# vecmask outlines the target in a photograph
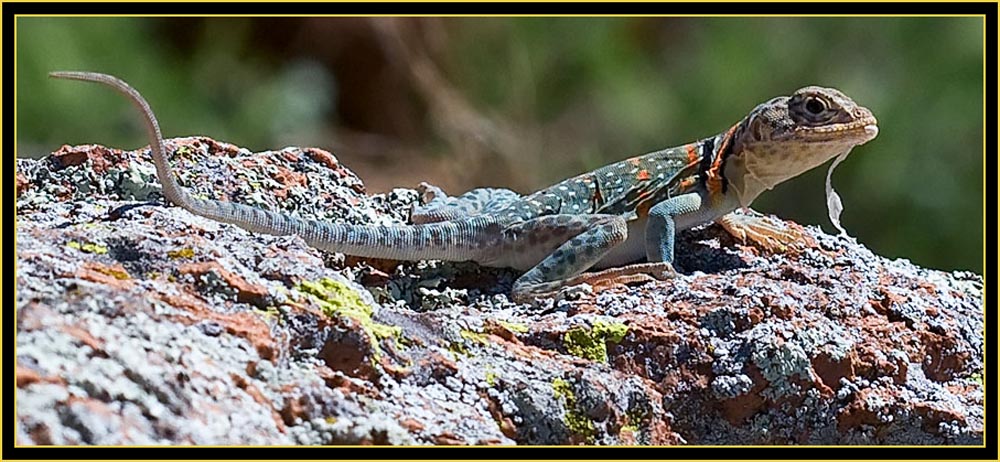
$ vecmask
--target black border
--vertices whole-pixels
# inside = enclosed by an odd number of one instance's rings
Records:
[[[997,3],[364,3],[61,3],[1,3],[3,27],[3,76],[12,83],[14,64],[14,16],[19,14],[156,15],[194,14],[265,15],[369,14],[374,15],[522,15],[673,15],[677,14],[792,15],[815,14],[840,15],[875,14],[897,15],[906,14],[982,14],[986,16],[986,74],[985,78],[987,179],[995,179],[997,155],[996,134],[991,128],[997,126],[997,66],[993,58],[997,56]],[[666,448],[526,447],[477,450],[483,448],[357,448],[310,447],[138,448],[14,447],[16,415],[12,399],[3,410],[3,420],[7,425],[2,454],[4,459],[99,459],[116,460],[137,458],[298,459],[462,459],[466,458],[517,459],[707,459],[730,458],[787,460],[819,458],[826,459],[998,459],[997,441],[996,396],[993,381],[996,377],[996,316],[992,310],[986,317],[986,350],[993,362],[987,365],[987,390],[995,392],[986,397],[986,447],[763,447],[676,447]],[[6,170],[5,229],[9,236],[14,234],[13,168]],[[4,394],[11,398],[15,392],[14,372],[16,363],[11,342],[7,343],[4,365]],[[9,339],[13,339],[15,301],[12,289],[8,289],[4,301],[3,319]],[[14,152],[13,123],[4,124],[3,147],[9,163]],[[4,86],[3,115],[7,121],[14,121],[14,98],[9,86]],[[986,238],[986,276],[995,268],[996,242]],[[995,278],[987,281],[984,308],[994,310]],[[16,252],[8,251],[6,255],[7,280],[12,281]],[[996,220],[986,220],[986,237],[997,235]],[[987,195],[986,210],[996,210],[995,196],[991,190]]]

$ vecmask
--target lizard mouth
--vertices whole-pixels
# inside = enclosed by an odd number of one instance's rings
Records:
[[[879,130],[877,125],[877,121],[873,116],[847,123],[833,124],[817,127],[798,127],[795,131],[795,136],[800,136],[811,141],[832,141],[848,139],[855,140],[860,144],[869,141],[877,136]]]
[[[877,124],[873,122],[873,123],[865,126],[864,129],[865,133],[869,136],[869,139],[873,139],[878,135],[879,131]]]

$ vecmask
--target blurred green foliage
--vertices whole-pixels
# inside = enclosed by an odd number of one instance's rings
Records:
[[[837,87],[873,111],[881,123],[879,138],[859,148],[837,170],[832,181],[846,204],[842,220],[850,234],[882,255],[907,258],[931,268],[983,270],[984,226],[983,19],[975,17],[839,18],[470,18],[402,20],[419,24],[427,52],[453,90],[486,118],[520,133],[530,148],[507,154],[508,177],[482,174],[462,186],[509,181],[536,187],[621,158],[684,143],[719,132],[740,119],[756,104],[811,84]],[[202,134],[257,150],[294,145],[332,147],[351,133],[382,130],[360,124],[344,102],[367,94],[359,88],[381,84],[392,71],[411,81],[412,67],[400,66],[390,52],[382,65],[374,61],[385,41],[363,47],[365,34],[378,35],[381,28],[364,26],[366,19],[158,18],[17,18],[17,155],[38,157],[64,144],[98,143],[132,149],[147,142],[123,100],[96,86],[45,79],[51,70],[92,70],[115,74],[134,84],[152,102],[167,136]],[[432,156],[461,159],[462,150],[440,143],[442,128],[427,120],[432,102],[420,98],[419,84],[400,90],[389,85],[373,94],[393,95],[394,101],[371,104],[371,119],[422,129],[425,136],[398,135],[398,142]],[[754,205],[757,209],[832,231],[824,206],[824,166],[763,195]],[[350,168],[356,160],[348,149],[336,153]],[[412,178],[396,183],[411,186],[418,180],[441,182],[442,178]]]

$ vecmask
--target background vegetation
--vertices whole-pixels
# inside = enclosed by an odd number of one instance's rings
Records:
[[[39,157],[65,144],[97,143],[130,149],[147,144],[131,110],[120,97],[96,86],[45,79],[50,70],[91,70],[117,74],[141,90],[155,109],[167,137],[201,134],[260,151],[292,145],[329,148],[375,192],[428,180],[456,193],[479,185],[504,185],[525,192],[608,162],[707,136],[730,126],[758,103],[809,84],[835,86],[874,111],[880,122],[880,137],[855,151],[832,179],[846,206],[842,221],[851,234],[882,255],[906,258],[934,268],[983,271],[984,127],[982,18],[378,18],[17,18],[17,155]],[[826,214],[823,187],[825,167],[776,188],[753,204],[757,209],[833,231]]]

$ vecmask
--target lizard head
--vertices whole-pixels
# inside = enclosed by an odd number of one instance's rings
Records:
[[[790,96],[778,97],[757,106],[736,128],[733,141],[734,161],[727,164],[726,176],[736,187],[742,204],[746,206],[759,194],[777,184],[807,171],[874,138],[878,133],[877,122],[870,110],[857,104],[837,89],[809,86],[798,90]]]

